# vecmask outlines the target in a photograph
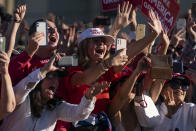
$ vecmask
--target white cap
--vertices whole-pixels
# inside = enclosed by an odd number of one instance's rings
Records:
[[[105,38],[107,43],[111,43],[111,44],[115,42],[115,39],[110,35],[105,35],[101,29],[99,28],[89,28],[87,29],[83,32],[81,33],[78,39],[78,44],[79,44],[84,40],[88,38],[102,37]]]

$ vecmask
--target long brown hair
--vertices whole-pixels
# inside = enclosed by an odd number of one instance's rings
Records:
[[[41,87],[43,81],[44,80],[40,81],[37,85],[34,90],[31,91],[29,95],[30,95],[30,100],[31,112],[33,116],[38,118],[41,117],[42,110],[44,109],[44,105],[42,104],[42,100]],[[54,98],[48,101],[46,105],[46,109],[51,111],[55,109],[57,105],[61,104],[63,100],[63,99],[58,97],[55,95],[54,94]]]
[[[90,39],[91,38],[89,38],[84,40],[79,44],[78,49],[78,53],[79,59],[78,60],[79,66],[83,69],[87,69],[88,65],[90,61],[90,58],[88,54],[88,46]],[[109,58],[110,54],[109,51],[107,51],[104,57],[104,60],[108,58]]]

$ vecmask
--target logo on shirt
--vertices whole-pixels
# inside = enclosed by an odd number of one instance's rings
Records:
[[[46,60],[41,60],[40,63],[43,64],[47,64],[49,61],[49,59],[44,59]]]

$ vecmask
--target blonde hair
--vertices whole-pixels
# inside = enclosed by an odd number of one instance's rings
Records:
[[[79,55],[78,60],[79,66],[83,69],[87,69],[88,67],[89,61],[90,63],[90,58],[88,54],[88,49],[89,39],[86,39],[84,40],[79,44],[78,49],[78,57]],[[103,60],[107,59],[111,56],[110,55],[109,51],[106,51],[105,55]]]

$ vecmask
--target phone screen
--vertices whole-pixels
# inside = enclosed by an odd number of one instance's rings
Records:
[[[42,39],[41,43],[40,41],[40,46],[46,46],[48,42],[47,36],[48,34],[47,23],[43,21],[44,22],[37,22],[36,27],[36,32],[43,32],[44,34],[44,39]]]
[[[127,41],[125,39],[117,38],[116,43],[116,48],[115,52],[119,51],[117,50],[126,49],[127,48]],[[126,50],[123,52],[123,55],[126,55]]]

